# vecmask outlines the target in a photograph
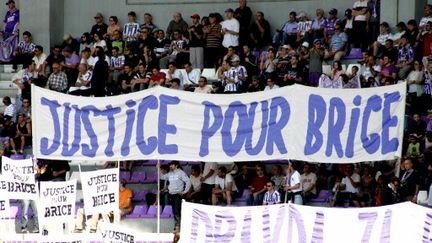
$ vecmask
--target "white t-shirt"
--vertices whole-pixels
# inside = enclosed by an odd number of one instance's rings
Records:
[[[230,182],[233,182],[232,189],[233,192],[237,191],[237,187],[236,186],[233,178],[231,174],[226,174],[224,179],[218,176],[216,177],[215,182],[216,185],[220,185],[218,186],[222,189],[228,188],[227,187]]]
[[[36,65],[36,69],[39,69],[42,64],[43,66],[43,64],[45,61],[47,57],[45,53],[44,54],[43,52],[39,58],[35,55],[32,60],[34,61]]]
[[[360,1],[356,1],[353,6],[353,9],[360,7],[366,8],[367,6],[368,1],[366,0],[362,1],[358,0]],[[354,19],[356,21],[366,21],[366,15],[357,15],[359,16],[355,16]]]
[[[289,187],[296,185],[296,184],[300,184],[300,186],[298,189],[294,189],[290,191],[294,193],[302,191],[301,184],[301,176],[298,171],[294,171],[292,175],[289,177],[287,177],[287,183]]]
[[[240,27],[240,25],[237,19],[233,18],[232,19],[228,19],[222,22],[221,21],[221,25],[222,29],[226,29],[225,28],[230,31],[235,31],[233,32],[239,33]],[[230,33],[225,33],[223,39],[222,45],[226,48],[227,48],[230,46],[234,46],[234,47],[239,45],[238,41],[239,37],[239,35],[234,35]]]
[[[190,178],[190,180],[193,191],[195,191],[195,192],[200,190],[201,188],[201,183],[200,178],[203,176],[201,175],[197,176],[199,177],[195,177],[191,175]]]
[[[264,91],[268,91],[274,89],[276,89],[281,88],[277,85],[275,84],[271,87],[267,85],[264,89]]]
[[[188,73],[184,70],[183,71],[181,75],[181,77],[184,78],[180,81],[182,81],[181,86],[188,85],[198,85],[199,79],[201,75],[201,71],[198,69],[193,69],[192,71]]]
[[[76,83],[81,83],[81,80],[80,79],[87,81],[90,81],[92,76],[92,71],[87,71],[86,73],[81,76],[78,77],[76,81]],[[91,86],[89,82],[87,86],[80,86],[80,88],[78,89],[85,90],[91,88]]]
[[[354,193],[358,193],[359,191],[359,189],[354,187],[351,183],[351,180],[346,176],[342,179],[341,184],[344,184],[346,186],[344,191],[347,192]],[[351,177],[354,182],[359,183],[361,178],[360,177],[357,173],[353,173]]]
[[[377,38],[377,43],[378,41],[381,45],[385,45],[385,41],[389,39],[392,39],[393,41],[394,37],[391,33],[387,33],[385,34],[380,34]]]
[[[211,175],[213,176],[208,177],[207,179],[203,181],[203,183],[211,185],[214,185],[215,183],[215,179],[217,176],[217,163],[215,162],[209,162],[205,163],[203,171],[203,177],[204,177],[211,171],[209,170],[213,170],[215,172]]]
[[[15,111],[16,109],[14,104],[10,104],[9,106],[5,107],[4,114],[4,115],[8,115],[12,117],[12,118],[15,117]]]
[[[316,186],[317,177],[315,173],[309,173],[308,175],[304,174],[301,175],[301,180],[302,188],[304,189],[308,188],[313,184],[315,184]],[[316,187],[315,187],[309,192],[316,194]]]

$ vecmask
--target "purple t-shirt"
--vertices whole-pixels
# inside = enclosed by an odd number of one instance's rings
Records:
[[[14,32],[16,24],[19,23],[20,19],[20,14],[18,9],[14,10],[16,11],[7,11],[7,12],[4,18],[3,22],[5,25],[5,33],[10,34],[11,34]]]
[[[69,57],[65,57],[65,64],[69,65],[72,64],[76,64],[80,63],[80,59],[79,56],[74,53],[75,54],[70,55],[72,56],[68,58]]]
[[[394,65],[390,65],[388,66],[384,66],[381,68],[381,72],[385,75],[384,76],[388,77],[386,76],[390,76],[394,73],[397,73],[397,69]]]

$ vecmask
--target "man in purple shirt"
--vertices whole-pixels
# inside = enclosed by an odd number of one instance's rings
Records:
[[[67,47],[63,50],[63,54],[65,57],[65,62],[66,63],[62,64],[64,72],[66,73],[68,80],[68,87],[74,85],[77,79],[78,75],[78,70],[77,68],[80,62],[80,59],[78,55],[73,52],[72,48],[68,47]]]
[[[9,9],[6,14],[3,21],[4,30],[3,28],[4,39],[5,39],[13,34],[18,35],[18,27],[20,19],[20,14],[18,9],[16,8],[15,1],[11,0],[5,2]]]
[[[336,23],[337,25],[340,21],[337,17],[337,9],[333,8],[329,11],[329,14],[326,22],[325,23],[324,31],[325,35],[325,38],[328,44],[330,44],[332,36],[334,35],[335,31]]]

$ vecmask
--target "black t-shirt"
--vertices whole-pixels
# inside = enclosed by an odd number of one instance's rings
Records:
[[[101,24],[97,24],[93,25],[90,33],[92,36],[96,33],[99,33],[101,37],[107,33],[108,25],[104,23]]]
[[[57,55],[59,56],[53,56],[55,55],[51,54],[46,58],[46,61],[50,67],[51,67],[53,63],[60,63],[65,62],[65,57],[61,54]]]
[[[191,38],[189,42],[189,47],[202,47],[204,46],[203,31],[203,26],[200,24],[196,25],[194,25],[190,27],[192,29],[191,34]],[[195,35],[197,35],[201,36],[201,39],[200,39]]]
[[[134,68],[138,65],[139,61],[139,58],[137,56],[133,55],[131,56],[125,56],[125,64],[129,64],[132,68]]]
[[[52,177],[52,181],[65,181],[66,175],[66,173],[63,173],[59,175],[55,176],[54,177],[54,172],[58,172],[63,170],[67,171],[66,172],[70,170],[70,167],[68,161],[58,160],[51,160],[47,161],[49,163],[49,167],[50,167],[53,173]]]
[[[133,72],[129,72],[131,73],[124,73],[120,74],[118,79],[119,81],[119,83],[123,83],[124,80],[126,84],[130,84],[131,82],[131,81],[135,75]],[[131,92],[131,89],[129,88],[125,89],[122,89],[123,94],[124,93],[128,93]]]
[[[296,79],[303,77],[303,73],[302,72],[303,70],[301,66],[299,65],[295,66],[297,67],[293,67],[290,65],[288,66],[286,74],[287,80],[283,82],[280,86],[292,85],[297,82]]]

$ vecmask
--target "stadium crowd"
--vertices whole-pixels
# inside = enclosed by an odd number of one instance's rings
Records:
[[[227,8],[223,16],[219,13],[202,14],[194,12],[188,20],[176,11],[166,30],[158,28],[159,23],[153,23],[152,14],[129,11],[127,23],[120,24],[117,16],[104,17],[100,12],[94,16],[95,23],[78,38],[66,33],[61,44],[52,47],[48,55],[41,45],[34,44],[29,31],[22,32],[22,40],[14,53],[13,64],[24,64],[22,70],[14,70],[13,82],[18,88],[16,103],[12,104],[10,97],[4,97],[4,121],[1,125],[2,151],[6,155],[21,153],[31,142],[30,83],[56,91],[75,95],[99,97],[130,93],[158,86],[199,93],[234,93],[257,92],[297,84],[326,88],[367,88],[406,82],[408,93],[407,97],[405,137],[403,147],[403,157],[399,167],[397,161],[367,162],[356,164],[316,164],[299,161],[286,161],[272,166],[271,171],[262,163],[234,163],[224,166],[213,163],[194,165],[190,176],[181,170],[178,160],[160,167],[161,181],[160,201],[163,205],[172,203],[176,226],[179,227],[181,199],[208,204],[233,204],[237,198],[246,195],[248,205],[264,205],[291,201],[298,204],[307,204],[323,190],[332,191],[330,206],[381,206],[403,201],[417,202],[418,190],[429,190],[432,180],[432,5],[424,6],[424,16],[419,20],[411,19],[393,26],[380,20],[380,0],[359,0],[353,2],[353,8],[342,11],[332,8],[327,12],[319,8],[312,17],[302,11],[290,12],[287,22],[274,32],[262,11],[251,11],[245,0],[240,0],[237,9]],[[350,70],[344,70],[343,65],[349,55],[357,50],[362,56]],[[11,12],[17,11],[14,1],[7,1]],[[122,169],[131,171],[133,164],[124,162]],[[205,76],[203,72],[208,69],[213,70],[214,76]],[[322,72],[326,64],[332,65],[329,73]],[[130,200],[126,199],[127,214],[131,212]],[[64,173],[68,166],[56,169]],[[143,16],[143,22],[137,22],[138,16]],[[129,192],[125,197],[133,197]]]

